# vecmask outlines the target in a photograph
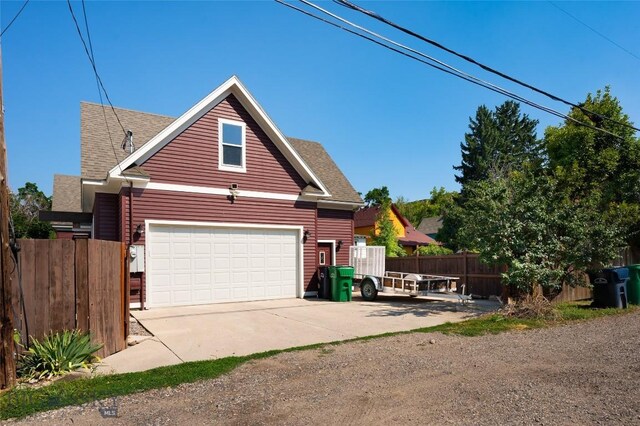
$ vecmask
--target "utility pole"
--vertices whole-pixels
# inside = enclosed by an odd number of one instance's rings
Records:
[[[11,315],[12,300],[11,265],[11,259],[9,225],[9,217],[10,213],[8,185],[7,156],[4,128],[4,108],[2,88],[2,59],[0,46],[0,254],[1,258],[0,309],[0,390],[13,388],[16,382],[16,368],[14,354],[13,325]]]

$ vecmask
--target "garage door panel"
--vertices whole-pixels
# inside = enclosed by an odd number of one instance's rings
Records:
[[[227,228],[199,226],[172,226],[150,225],[148,238],[150,271],[147,278],[150,306],[184,305],[288,297],[296,297],[298,270],[298,243],[297,230]]]
[[[213,292],[213,299],[217,301],[230,301],[230,292],[229,288],[226,288],[222,289],[214,289]]]

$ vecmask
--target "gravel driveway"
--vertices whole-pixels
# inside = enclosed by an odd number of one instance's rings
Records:
[[[40,423],[86,425],[154,424],[291,424],[465,424],[484,425],[507,424],[640,424],[640,312],[606,318],[554,328],[472,338],[427,334],[404,335],[287,354],[249,363],[218,379],[117,398],[118,418],[102,419],[95,405],[67,408],[37,415],[16,424],[36,424]]]

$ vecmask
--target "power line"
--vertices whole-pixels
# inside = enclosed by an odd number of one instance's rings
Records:
[[[582,104],[577,104],[559,97],[497,70],[482,63],[464,54],[462,54],[420,34],[399,25],[391,21],[372,11],[363,8],[346,0],[332,0],[336,3],[342,6],[356,11],[366,15],[386,24],[418,39],[454,55],[466,61],[478,66],[484,70],[499,76],[519,85],[527,88],[545,96],[553,100],[561,102],[569,106],[579,109],[588,117],[595,116],[622,126],[628,127],[636,131],[640,131],[640,128],[637,128],[627,123],[617,121],[611,118],[587,109]]]
[[[484,87],[534,107],[553,114],[563,118],[562,113],[542,105],[538,104],[496,85],[467,73],[447,64],[446,63],[417,50],[396,42],[390,39],[351,22],[316,5],[309,1],[303,0],[299,1],[325,14],[350,26],[393,45],[399,48],[410,52],[437,64],[441,67],[435,67],[441,71],[443,67],[450,71],[451,74],[463,78],[468,81],[472,81]],[[427,64],[432,65],[429,61]]]
[[[90,34],[87,16],[86,13],[85,1],[82,0],[82,4],[83,14],[89,47],[88,48],[72,7],[70,0],[67,0],[68,7],[76,28],[77,32],[82,43],[86,54],[92,66],[94,72],[105,124],[116,163],[120,169],[121,175],[123,171],[120,165],[120,161],[118,157],[115,145],[112,138],[108,122],[102,95],[103,90],[106,98],[116,119],[122,130],[125,138],[130,137],[129,133],[124,127],[114,107],[98,73],[95,61],[95,57]],[[129,182],[129,179],[123,175],[125,181]]]
[[[119,164],[120,162],[118,158],[114,142],[111,133],[107,117],[103,99],[102,92],[98,78],[96,73],[96,83],[99,95],[100,103],[103,115],[104,122],[115,159],[116,163]],[[85,2],[86,1],[82,0],[82,8],[83,16],[85,24],[85,29],[87,36],[88,46],[89,44],[90,59],[93,64],[95,64],[95,56],[92,44],[88,21],[86,11],[86,7]]]
[[[26,0],[15,16],[13,18],[7,25],[0,33],[0,39],[4,34],[11,26],[17,18],[18,18],[29,2],[31,0]]]
[[[638,60],[640,60],[640,57],[635,54],[613,40],[597,30],[575,16],[569,12],[552,1],[549,1],[549,3],[562,12],[567,15],[599,36],[617,47],[626,53]]]
[[[392,41],[396,46],[416,53],[423,57],[436,61],[444,66],[437,65],[399,49],[388,45],[366,35],[359,33],[334,22],[330,21],[305,10],[297,7],[282,0],[274,0],[278,3],[325,23],[372,42],[378,45],[424,64],[428,66],[452,75],[510,98],[521,102],[548,113],[575,123],[575,124],[608,134],[617,138],[621,137],[604,129],[585,123],[547,107],[536,103],[511,92],[458,70],[432,58],[425,54]],[[352,27],[356,27],[373,35],[382,39],[387,39],[361,27],[351,23],[305,0],[300,1],[339,19]]]
[[[100,86],[104,92],[106,98],[122,130],[124,135],[127,135],[127,132],[121,122],[119,117],[116,112],[112,102],[99,74],[95,63],[93,59],[86,43],[83,36],[71,4],[70,0],[67,0],[68,7],[72,18],[79,36],[84,48],[86,54],[90,62],[95,75],[98,81]]]

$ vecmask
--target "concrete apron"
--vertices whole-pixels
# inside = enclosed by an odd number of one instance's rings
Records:
[[[161,366],[190,361],[213,359],[234,355],[239,356],[272,350],[336,341],[391,332],[404,331],[441,324],[447,322],[457,322],[498,307],[496,303],[471,304],[466,306],[450,301],[433,301],[403,296],[381,296],[374,302],[366,302],[357,297],[351,303],[339,303],[316,299],[290,299],[166,308],[158,308],[145,311],[131,311],[133,315],[154,337],[104,359],[98,371],[105,373],[119,373],[145,370]]]

